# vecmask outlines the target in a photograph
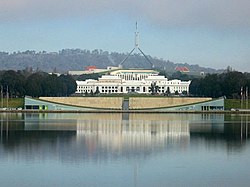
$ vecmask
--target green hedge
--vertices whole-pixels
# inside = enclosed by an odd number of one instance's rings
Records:
[[[225,99],[225,109],[237,108],[242,109],[248,109],[250,108],[249,104],[250,105],[249,99],[248,101],[248,105],[246,100],[244,100],[241,104],[241,100],[239,99]]]
[[[15,108],[22,107],[23,109],[24,105],[24,98],[9,98],[8,101],[8,108]],[[0,100],[0,107],[6,108],[7,106],[7,99],[5,98],[4,97],[3,102],[2,102],[1,98]],[[2,105],[3,104],[3,107]]]

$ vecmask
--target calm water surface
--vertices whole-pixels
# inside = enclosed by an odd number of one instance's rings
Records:
[[[85,186],[122,187],[133,186],[137,187],[166,186],[250,186],[250,161],[249,126],[250,115],[180,114],[94,114],[0,114],[1,121],[0,138],[0,186],[7,186]]]

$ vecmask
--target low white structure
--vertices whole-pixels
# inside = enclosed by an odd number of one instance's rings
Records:
[[[111,70],[115,70],[119,68],[120,67],[109,66],[105,69],[89,68],[87,66],[87,69],[83,71],[68,71],[68,74],[71,75],[79,75],[86,74],[101,73],[106,72]],[[96,67],[94,66],[89,66],[92,67]]]
[[[100,93],[104,94],[115,93],[133,93],[149,94],[151,90],[150,89],[152,83],[155,83],[158,88],[158,93],[163,94],[167,92],[174,93],[178,92],[180,94],[184,92],[189,93],[189,86],[191,81],[172,80],[168,80],[166,77],[158,75],[158,72],[153,70],[117,70],[112,72],[108,75],[104,75],[97,80],[89,79],[85,81],[76,81],[77,87],[76,93],[80,94],[83,93],[89,93],[93,92],[94,94],[98,89]]]

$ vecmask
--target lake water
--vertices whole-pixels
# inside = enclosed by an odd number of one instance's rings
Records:
[[[250,157],[249,126],[250,115],[199,114],[113,114],[109,113],[103,114],[50,114],[0,114],[1,121],[0,138],[0,186],[50,186],[87,186],[94,187],[98,186],[107,187],[149,187],[154,186],[158,187],[173,186],[250,186]]]

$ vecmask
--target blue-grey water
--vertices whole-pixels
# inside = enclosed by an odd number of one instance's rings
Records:
[[[117,187],[186,186],[250,186],[250,158],[249,125],[250,115],[199,114],[93,114],[50,114],[0,114],[0,186],[47,186],[64,186]]]

